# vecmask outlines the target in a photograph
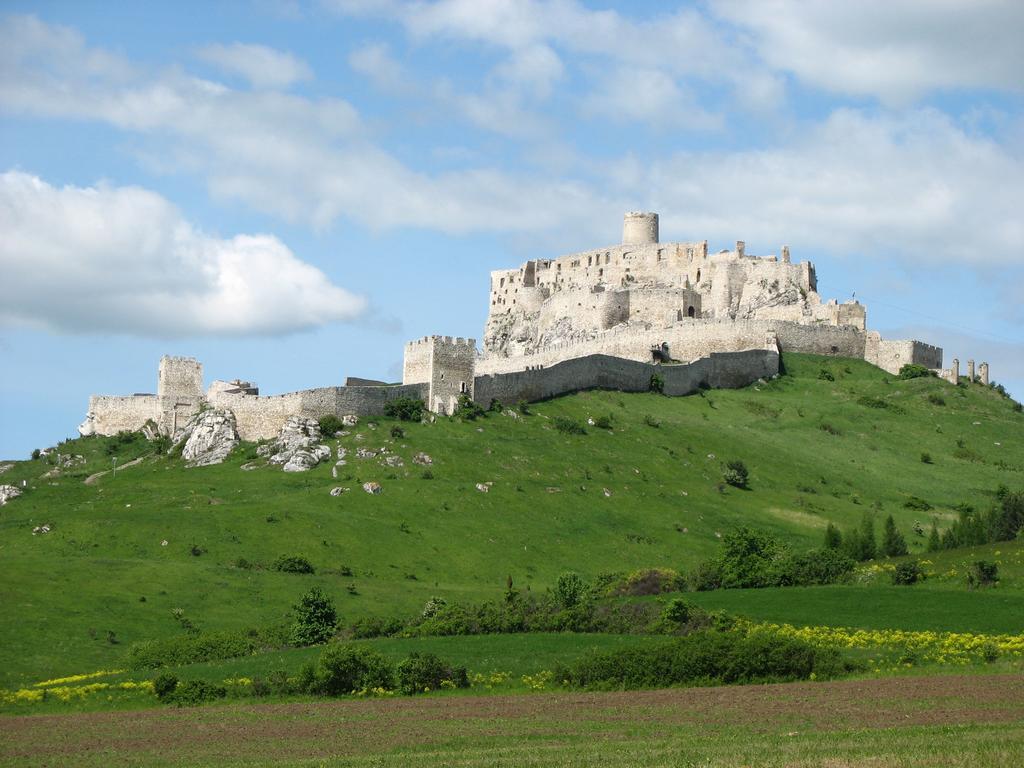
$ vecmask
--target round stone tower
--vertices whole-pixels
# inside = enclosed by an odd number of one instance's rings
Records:
[[[647,212],[627,212],[624,217],[622,244],[634,245],[650,244],[659,242],[659,219],[657,213]]]

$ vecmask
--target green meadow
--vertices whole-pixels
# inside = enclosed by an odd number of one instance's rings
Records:
[[[1020,543],[924,555],[925,537],[934,519],[942,529],[955,518],[958,503],[988,509],[998,487],[1024,488],[1024,417],[1007,398],[982,385],[954,386],[934,378],[901,380],[861,361],[786,354],[784,376],[739,390],[714,390],[683,398],[592,390],[531,405],[529,415],[400,424],[405,435],[392,437],[393,420],[364,421],[330,446],[346,448],[346,462],[332,478],[332,462],[296,475],[265,465],[244,472],[252,447],[244,445],[221,466],[189,469],[178,459],[152,453],[152,444],[97,437],[68,441],[57,450],[87,458],[78,466],[56,470],[51,457],[13,462],[0,481],[27,488],[23,496],[0,508],[0,687],[10,688],[53,677],[121,667],[130,643],[182,634],[182,616],[203,631],[257,627],[283,621],[299,597],[316,584],[334,599],[343,623],[365,616],[409,617],[434,595],[456,602],[497,599],[510,577],[518,589],[544,593],[565,570],[587,578],[660,566],[686,571],[718,551],[720,535],[742,524],[771,532],[797,550],[820,546],[828,522],[849,530],[870,512],[879,531],[890,513],[932,577],[915,587],[892,587],[883,568],[875,578],[844,586],[723,591],[687,595],[696,603],[764,620],[800,624],[1004,633],[1024,631],[1024,573]],[[588,644],[621,642],[613,637],[422,639],[441,655],[449,647],[475,671],[494,669],[516,672],[575,656]],[[1000,561],[1002,581],[996,589],[972,592],[964,586],[963,570],[974,556]],[[269,567],[281,555],[305,556],[316,568],[315,575],[280,573]],[[216,672],[239,675],[276,668],[274,658],[227,661]],[[749,490],[722,485],[723,464],[741,459],[750,470]],[[401,468],[354,456],[358,448],[386,449],[403,460]],[[587,434],[565,434],[554,427],[557,416],[583,424]],[[86,477],[141,457],[143,461],[84,483]],[[314,651],[287,651],[289,670]],[[366,494],[360,486],[371,480],[383,485],[381,495]],[[411,462],[422,451],[434,460],[429,469]],[[608,416],[611,429],[586,424]]]

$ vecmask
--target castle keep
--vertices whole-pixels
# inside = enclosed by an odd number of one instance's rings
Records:
[[[201,364],[192,358],[164,357],[160,362],[157,393],[122,397],[92,396],[82,434],[113,434],[121,430],[136,430],[151,421],[161,433],[172,434],[206,405],[233,411],[241,439],[254,440],[275,437],[289,416],[378,415],[390,399],[409,397],[422,399],[433,413],[451,414],[463,394],[483,404],[538,399],[596,386],[635,392],[648,390],[653,373],[662,378],[665,394],[687,394],[701,386],[739,387],[778,372],[780,350],[861,358],[895,375],[906,364],[920,364],[955,382],[959,377],[959,361],[942,370],[942,349],[914,340],[890,341],[867,329],[865,307],[856,301],[821,301],[813,263],[793,261],[785,245],[779,255],[749,256],[741,240],[732,249],[709,254],[707,241],[660,243],[657,213],[634,212],[625,214],[622,243],[555,258],[530,260],[518,268],[491,272],[488,314],[481,351],[473,339],[431,335],[406,344],[401,385],[351,378],[343,385],[265,397],[249,381],[215,381],[204,393]],[[987,383],[988,365],[981,364],[982,383]],[[967,374],[974,379],[973,360]]]

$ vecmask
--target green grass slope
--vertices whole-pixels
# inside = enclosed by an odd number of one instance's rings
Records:
[[[361,424],[338,442],[350,452],[337,480],[328,464],[299,475],[271,467],[242,472],[242,451],[218,467],[188,469],[177,459],[156,456],[85,485],[85,476],[111,467],[110,438],[75,440],[60,450],[86,455],[87,464],[53,474],[45,460],[17,462],[0,477],[0,482],[28,486],[26,494],[0,509],[0,597],[5,619],[0,625],[0,685],[118,665],[128,642],[181,633],[173,608],[205,630],[248,627],[278,621],[303,592],[316,583],[335,598],[344,621],[363,615],[408,615],[434,594],[452,600],[493,598],[510,574],[519,587],[544,590],[566,569],[588,575],[653,566],[687,568],[717,551],[720,534],[741,523],[767,529],[798,547],[817,546],[828,521],[852,527],[868,509],[894,515],[914,551],[924,547],[911,525],[949,522],[958,502],[987,508],[997,485],[1024,486],[1024,419],[1005,398],[979,385],[958,388],[933,378],[900,381],[863,362],[787,354],[783,378],[736,391],[711,391],[685,398],[589,391],[534,405],[523,418],[494,414],[480,421],[404,424],[405,438],[391,439],[389,421]],[[267,567],[281,554],[304,555],[318,568],[315,576],[236,566],[240,558]],[[722,464],[740,458],[751,469],[750,490],[720,489]],[[588,426],[586,435],[566,435],[553,428],[556,416],[579,421],[610,415],[612,430]],[[354,457],[357,447],[387,448],[405,461],[395,468]],[[150,450],[144,442],[118,447],[119,466]],[[410,459],[421,450],[434,458],[431,480]],[[370,496],[359,487],[366,481],[380,482],[384,493]],[[911,498],[926,500],[934,509],[923,511],[904,507]],[[46,523],[51,532],[33,536],[32,527]],[[351,490],[334,498],[328,492],[338,485]]]

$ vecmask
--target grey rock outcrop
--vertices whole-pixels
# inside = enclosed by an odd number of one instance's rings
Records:
[[[0,485],[0,506],[3,506],[13,499],[21,495],[21,490],[11,485]]]
[[[266,457],[271,464],[283,464],[283,470],[289,472],[307,471],[331,456],[331,448],[321,443],[321,434],[318,423],[313,419],[297,416],[292,416],[287,419],[276,440],[258,449],[259,455]]]
[[[226,409],[212,409],[201,412],[194,417],[174,435],[173,444],[177,446],[184,442],[181,454],[190,467],[207,466],[222,463],[239,442],[235,417],[231,411]]]

